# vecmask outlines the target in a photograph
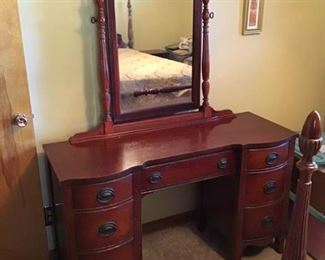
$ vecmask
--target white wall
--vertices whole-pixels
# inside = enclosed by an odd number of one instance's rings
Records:
[[[210,23],[211,61],[211,104],[218,109],[230,108],[237,112],[249,110],[295,130],[299,130],[307,113],[313,109],[319,109],[324,115],[325,111],[324,93],[325,87],[325,47],[324,41],[325,7],[324,0],[265,0],[264,23],[262,35],[253,36],[241,36],[240,30],[241,26],[242,1],[234,0],[211,0],[210,10],[215,12],[215,19]],[[96,27],[89,22],[95,11],[93,1],[87,0],[18,0],[32,107],[35,116],[34,121],[38,152],[42,154],[42,144],[52,142],[65,140],[75,133],[95,126],[100,116],[100,107],[98,101],[99,92],[97,72],[97,60]],[[146,197],[144,201],[144,220],[147,221],[192,209],[195,205],[196,186]],[[44,168],[42,168],[42,179],[45,174]]]

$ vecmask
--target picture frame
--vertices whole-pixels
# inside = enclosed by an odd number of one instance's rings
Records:
[[[260,34],[262,30],[263,17],[264,5],[264,0],[244,0],[244,5],[243,24],[242,35],[247,35]]]

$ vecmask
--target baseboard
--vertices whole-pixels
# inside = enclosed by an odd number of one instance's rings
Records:
[[[180,214],[161,219],[152,222],[146,223],[142,225],[142,230],[144,234],[152,233],[153,232],[166,228],[184,223],[189,222],[194,220],[197,214],[196,211],[189,211],[191,212],[187,212]]]

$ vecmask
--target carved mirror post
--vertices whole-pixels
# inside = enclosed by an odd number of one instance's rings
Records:
[[[230,120],[236,116],[229,110],[217,111],[212,109],[209,103],[210,82],[209,37],[208,27],[209,21],[213,16],[209,11],[209,0],[180,0],[176,1],[168,0],[143,1],[131,0],[95,0],[97,7],[97,17],[100,71],[99,72],[102,91],[103,122],[95,129],[84,133],[77,134],[69,140],[73,143],[78,143],[90,140],[114,137],[137,132],[144,132],[184,125],[204,123],[213,121],[217,123],[226,120]],[[201,90],[203,94],[202,103],[200,96]]]

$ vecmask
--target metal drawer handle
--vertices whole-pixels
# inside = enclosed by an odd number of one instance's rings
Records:
[[[162,179],[161,174],[160,172],[154,172],[149,178],[149,183],[154,184],[160,183],[158,182]]]
[[[266,194],[271,194],[275,192],[277,188],[277,182],[272,180],[264,184],[263,188],[263,192]]]
[[[221,169],[226,169],[228,166],[228,159],[227,158],[223,158],[219,160],[218,163],[218,168]]]
[[[97,201],[101,203],[108,203],[115,198],[115,190],[111,188],[106,188],[108,189],[105,189],[97,193]]]
[[[261,227],[264,229],[266,229],[272,226],[273,224],[273,218],[271,216],[267,216],[263,218],[261,222]]]
[[[266,158],[266,163],[269,165],[273,165],[279,158],[279,154],[275,152],[273,152],[269,154]]]
[[[114,222],[109,222],[107,223],[106,223],[100,226],[98,230],[99,235],[104,237],[108,237],[113,235],[117,230],[117,224]]]

